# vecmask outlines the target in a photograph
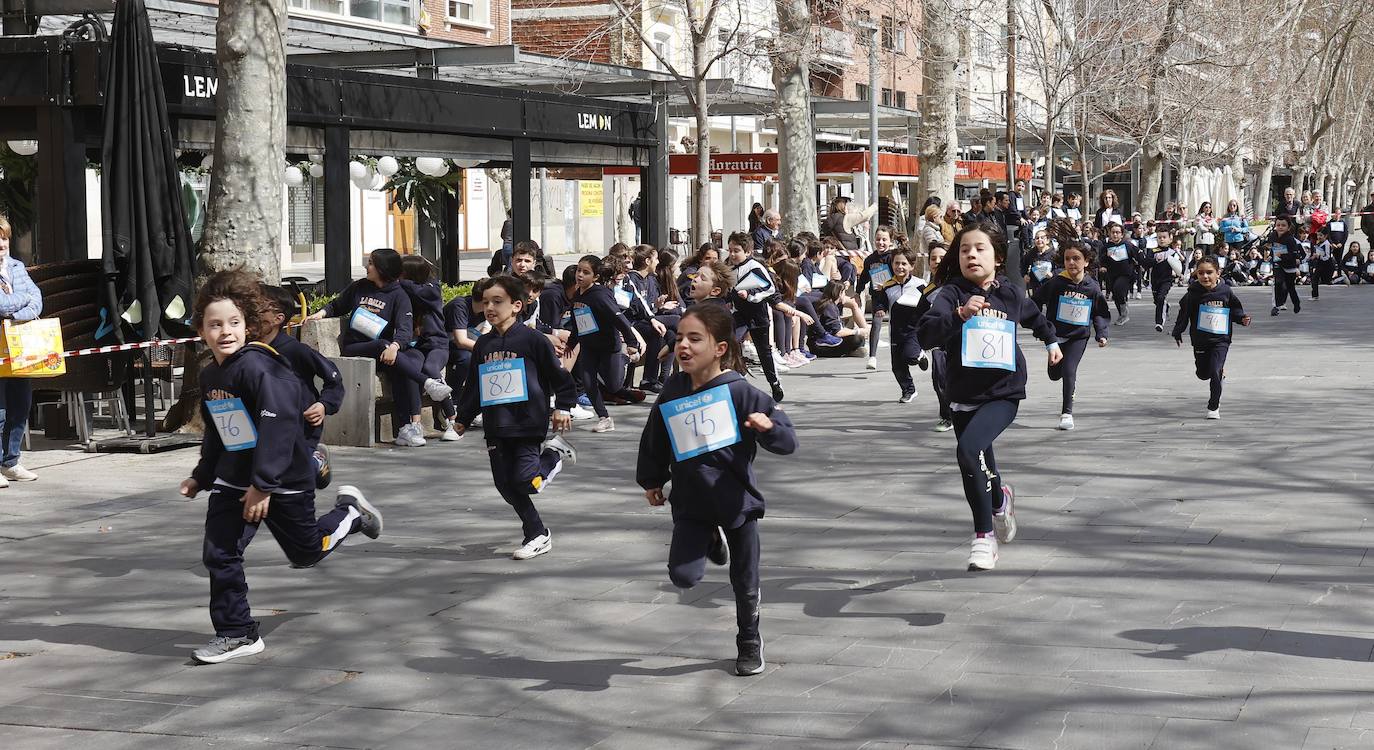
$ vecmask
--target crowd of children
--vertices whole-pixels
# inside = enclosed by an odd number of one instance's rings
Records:
[[[874,371],[884,326],[899,403],[912,403],[919,392],[910,367],[929,370],[938,432],[955,431],[955,456],[974,523],[968,569],[990,570],[1016,534],[1015,493],[997,466],[993,445],[1017,415],[1031,371],[1015,335],[1024,326],[1045,345],[1049,380],[1062,383],[1059,429],[1071,431],[1079,365],[1090,343],[1107,347],[1114,302],[1118,327],[1129,322],[1128,306],[1148,285],[1161,333],[1176,308],[1171,337],[1190,336],[1197,377],[1209,383],[1206,417],[1217,420],[1232,324],[1250,325],[1233,285],[1272,282],[1275,315],[1289,303],[1300,313],[1299,286],[1362,282],[1374,269],[1338,227],[1279,218],[1261,241],[1232,214],[1220,220],[1203,211],[1199,224],[1213,240],[1186,250],[1175,225],[1126,221],[1110,197],[1093,218],[1051,209],[1032,226],[1016,273],[1009,273],[1006,226],[974,214],[951,238],[927,232],[920,253],[893,227],[877,227],[873,251],[855,267],[838,240],[805,233],[760,247],[743,231],[704,245],[688,259],[650,246],[615,245],[604,255],[584,255],[555,278],[537,244],[516,243],[504,269],[446,304],[428,261],[381,248],[369,254],[366,274],[313,316],[341,318],[340,352],[373,359],[387,376],[395,405],[396,446],[424,446],[421,392],[435,404],[445,442],[481,426],[495,489],[519,519],[523,536],[512,557],[524,561],[552,551],[552,534],[533,502],[578,454],[563,436],[576,420],[591,420],[592,434],[616,430],[610,409],[657,396],[640,439],[636,479],[651,505],[671,504],[673,528],[668,554],[669,579],[683,589],[699,583],[709,562],[728,567],[737,607],[737,673],[756,674],[764,669],[759,613],[759,532],[765,502],[752,467],[758,448],[785,455],[797,449],[797,433],[785,411],[782,375],[822,357],[858,356]],[[380,535],[383,516],[355,486],[341,486],[331,512],[315,517],[315,493],[329,485],[332,473],[320,427],[344,400],[339,373],[331,362],[281,329],[300,312],[293,296],[238,271],[211,276],[195,302],[194,322],[215,360],[201,375],[207,430],[200,461],[180,489],[185,496],[210,491],[203,555],[210,577],[214,640],[194,656],[210,664],[262,651],[263,644],[248,605],[242,556],[259,523],[266,523],[294,567],[315,566],[352,534]],[[1169,301],[1175,285],[1186,286],[1181,300]]]

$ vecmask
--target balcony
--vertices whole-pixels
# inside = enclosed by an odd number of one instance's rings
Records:
[[[841,71],[853,64],[855,44],[853,34],[849,31],[841,29],[819,26],[819,40],[816,63]]]

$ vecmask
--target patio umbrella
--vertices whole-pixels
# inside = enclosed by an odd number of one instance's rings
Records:
[[[97,339],[142,340],[187,335],[192,301],[194,264],[190,231],[184,215],[181,186],[158,61],[144,0],[121,0],[117,3],[108,55],[101,162],[102,168],[101,190],[103,269],[106,277]]]

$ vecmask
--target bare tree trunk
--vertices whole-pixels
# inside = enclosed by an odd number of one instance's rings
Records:
[[[1044,139],[1045,147],[1045,179],[1046,191],[1053,193],[1054,187],[1055,151],[1057,130],[1054,114],[1058,106],[1057,98],[1052,95],[1046,95],[1046,123]],[[1028,201],[1027,206],[1033,205]]]
[[[286,119],[286,85],[284,40],[287,12],[285,0],[224,0],[219,6],[216,35],[218,89],[216,97],[217,130],[205,227],[198,254],[205,272],[241,267],[274,284],[279,282]]]
[[[1272,148],[1265,153],[1261,166],[1254,193],[1253,214],[1257,216],[1267,216],[1270,212],[1270,193],[1275,157]]]
[[[1162,176],[1165,158],[1158,135],[1153,135],[1146,138],[1141,159],[1141,179],[1140,196],[1135,209],[1147,218],[1155,216],[1162,184]]]
[[[774,51],[774,78],[779,125],[779,179],[782,225],[790,233],[806,230],[816,232],[820,229],[816,200],[815,143],[809,86],[811,46],[811,17],[805,0],[775,0],[783,47]]]
[[[961,21],[954,5],[957,0],[922,0],[922,26],[929,32],[925,34],[925,55],[922,62],[923,86],[920,104],[917,150],[921,183],[927,195],[938,195],[946,206],[955,199],[954,182],[958,148],[956,91],[958,84],[955,72],[959,60],[958,35],[949,31],[958,27]],[[877,96],[877,92],[870,92],[870,96]]]
[[[711,149],[706,85],[704,76],[699,75],[694,82],[697,106],[694,111],[697,140],[697,173],[694,179],[692,242],[692,248],[698,247],[703,243],[710,240],[712,234],[711,217],[711,184],[709,170]],[[694,56],[704,62],[705,52],[704,45],[694,45]]]

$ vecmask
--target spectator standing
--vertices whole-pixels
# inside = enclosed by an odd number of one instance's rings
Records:
[[[7,487],[10,481],[35,481],[38,477],[19,463],[32,397],[32,380],[25,378],[0,378],[0,453],[0,487]],[[23,322],[37,319],[42,309],[42,294],[29,276],[24,264],[10,254],[12,228],[7,218],[0,213],[0,318]]]
[[[780,224],[781,220],[780,214],[775,210],[769,209],[762,211],[760,222],[752,228],[751,233],[755,248],[760,249],[768,247],[771,242],[781,240]],[[756,211],[762,209],[761,204],[755,204]],[[754,215],[751,211],[751,224],[754,224]]]

